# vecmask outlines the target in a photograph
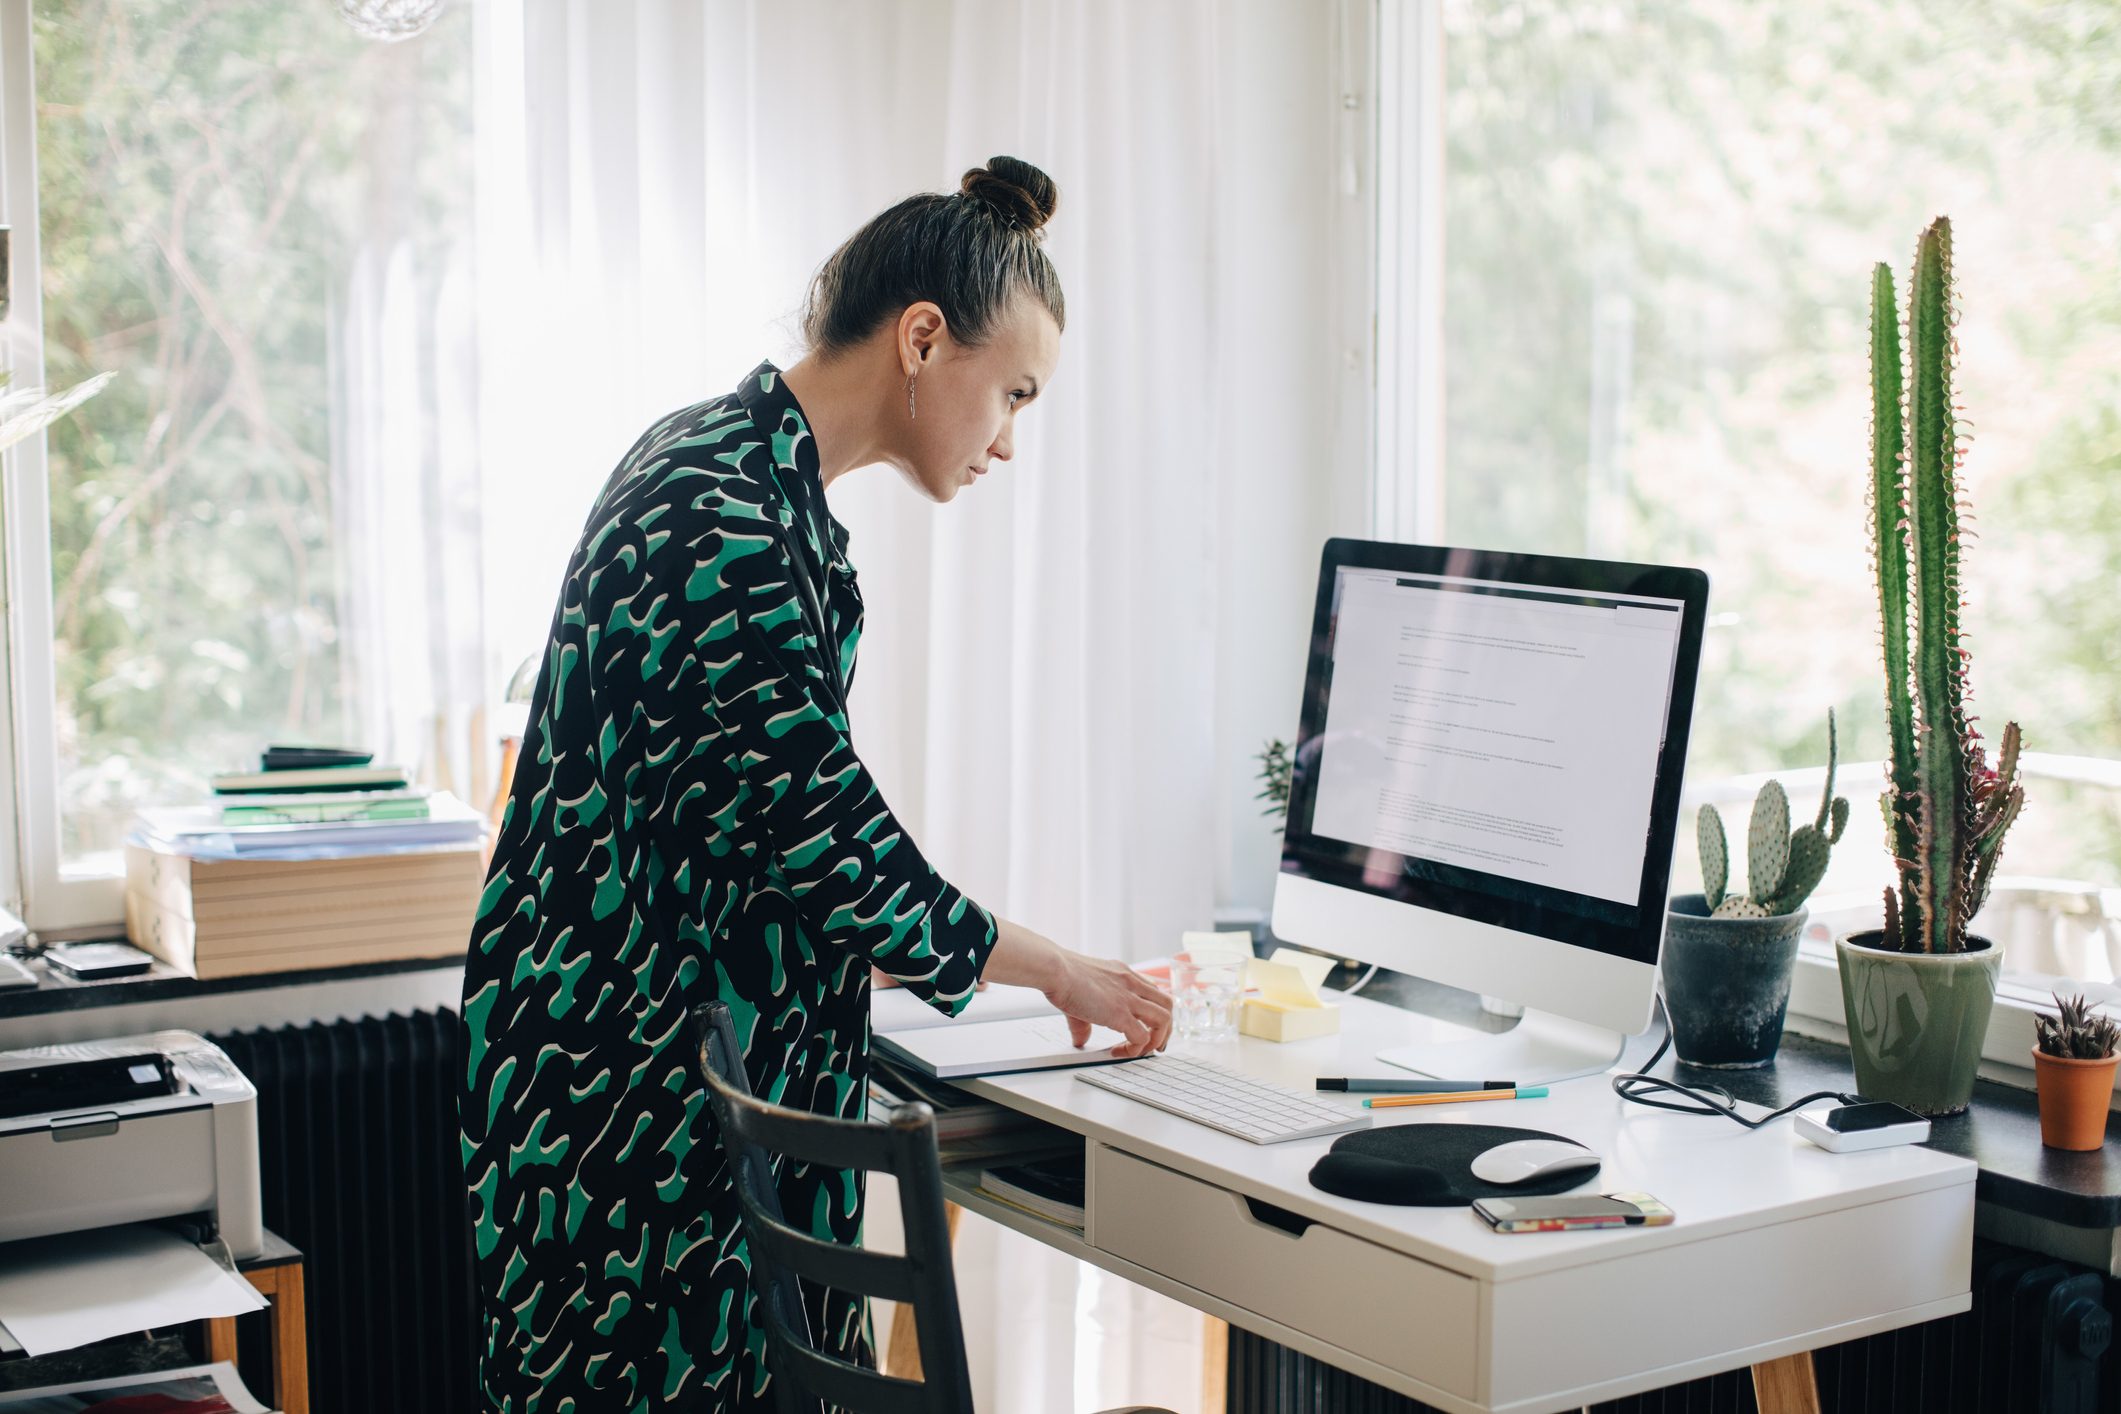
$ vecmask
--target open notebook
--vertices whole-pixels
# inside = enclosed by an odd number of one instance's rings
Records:
[[[966,1023],[952,1023],[873,1037],[874,1052],[922,1073],[943,1079],[1110,1063],[1117,1059],[1109,1053],[1125,1039],[1118,1033],[1102,1027],[1094,1027],[1088,1045],[1080,1050],[1071,1045],[1067,1021],[1056,1012],[1046,1016]]]
[[[956,1018],[949,1017],[902,987],[871,987],[872,1031],[878,1035],[894,1034],[905,1031],[1057,1014],[1043,994],[1033,988],[991,983],[986,989],[976,992]]]
[[[900,989],[882,988],[872,992],[872,1044],[876,1053],[912,1070],[941,1079],[1107,1063],[1114,1060],[1109,1051],[1124,1038],[1107,1028],[1094,1028],[1088,1045],[1080,1050],[1071,1045],[1067,1022],[1036,990],[997,984],[975,994],[957,1018],[949,1018]]]

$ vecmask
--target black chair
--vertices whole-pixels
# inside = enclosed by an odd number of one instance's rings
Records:
[[[780,1414],[811,1414],[830,1405],[869,1414],[973,1414],[932,1110],[921,1103],[895,1109],[887,1123],[842,1120],[774,1105],[752,1095],[730,1011],[717,1001],[692,1010],[712,1105],[741,1205],[753,1284],[766,1328],[768,1362]],[[889,1173],[899,1188],[906,1256],[889,1256],[817,1239],[784,1219],[770,1163],[775,1154],[797,1162]],[[799,1284],[805,1280],[851,1295],[904,1302],[913,1310],[924,1379],[918,1382],[885,1375],[817,1348],[808,1327]],[[1135,1414],[1161,1414],[1138,1406]]]

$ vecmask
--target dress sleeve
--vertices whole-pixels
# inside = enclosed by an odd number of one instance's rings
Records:
[[[895,817],[853,747],[823,666],[828,652],[805,613],[788,542],[770,521],[728,521],[699,540],[675,617],[692,650],[686,674],[705,694],[708,719],[688,749],[699,769],[679,763],[650,806],[658,832],[680,853],[697,852],[704,837],[742,835],[741,818],[750,816],[812,944],[850,949],[939,1009],[954,1015],[968,1002],[997,937],[993,916],[935,872]],[[720,763],[736,767],[736,798],[716,801],[712,777],[728,778]]]

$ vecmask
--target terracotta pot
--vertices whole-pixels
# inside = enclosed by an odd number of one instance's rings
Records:
[[[2034,1059],[2043,1145],[2066,1151],[2094,1151],[2103,1147],[2117,1064],[2121,1064],[2121,1055],[2095,1059],[2076,1059],[2050,1056],[2034,1048]]]
[[[2000,970],[2001,954],[1986,938],[1969,937],[1966,952],[1949,954],[1906,953],[1877,946],[1884,935],[1877,929],[1839,938],[1837,951],[1852,1062],[1858,1089],[1867,1099],[1889,1101],[1934,1118],[1963,1112],[1970,1101]]]

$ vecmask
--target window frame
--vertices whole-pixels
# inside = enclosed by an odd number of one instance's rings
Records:
[[[1444,507],[1443,406],[1444,66],[1441,6],[1428,0],[1373,0],[1375,45],[1371,59],[1376,116],[1373,156],[1376,233],[1374,264],[1375,385],[1372,406],[1371,531],[1379,539],[1442,544]]]
[[[27,923],[41,935],[114,934],[123,930],[123,873],[65,869],[61,841],[48,457],[45,433],[39,432],[0,454],[1,552],[4,556],[7,630],[0,648],[8,689],[0,703],[0,784],[14,805],[0,824],[0,887]],[[12,228],[11,301],[4,324],[6,362],[15,388],[44,385],[34,54],[31,0],[0,0],[0,219]]]
[[[1377,42],[1373,65],[1373,90],[1378,96],[1374,172],[1376,199],[1376,396],[1373,417],[1373,534],[1383,538],[1435,543],[1443,534],[1445,479],[1442,389],[1446,357],[1442,328],[1446,72],[1441,7],[1426,0],[1375,0]],[[2005,973],[1982,1049],[1981,1075],[2030,1089],[2034,1016],[2043,997]],[[1846,1043],[1837,962],[1832,944],[1806,939],[1799,952],[1788,1011],[1788,1028],[1799,1034]],[[1705,799],[1749,798],[1763,776],[1686,782],[1685,799],[1690,807]],[[1787,782],[1823,779],[1823,763],[1817,770],[1775,772]]]

